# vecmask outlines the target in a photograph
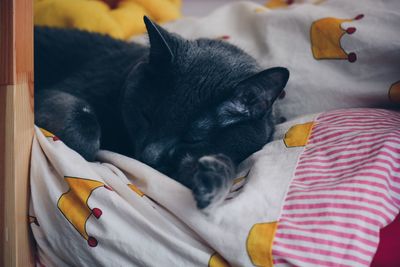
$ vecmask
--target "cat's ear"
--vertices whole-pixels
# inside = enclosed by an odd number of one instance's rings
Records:
[[[165,63],[169,63],[173,61],[174,57],[173,53],[170,46],[168,42],[172,38],[170,33],[168,32],[151,20],[146,16],[144,16],[144,22],[148,33],[150,45],[150,63],[154,62],[156,64]]]
[[[252,100],[265,100],[270,107],[280,94],[281,94],[287,83],[289,78],[289,73],[288,69],[281,67],[275,67],[268,69],[264,70],[250,77],[239,83],[238,87],[236,91],[236,95],[240,97],[240,95],[249,97],[254,98],[257,93],[260,93],[257,98]]]
[[[289,78],[289,71],[285,68],[279,67],[275,67],[260,72],[240,82],[236,88],[233,95],[229,100],[222,103],[217,109],[217,114],[220,125],[225,126],[242,121],[251,119],[260,118],[269,110],[274,102],[282,92]]]

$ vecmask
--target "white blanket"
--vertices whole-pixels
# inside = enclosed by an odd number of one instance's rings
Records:
[[[232,193],[222,205],[207,215],[197,209],[189,189],[138,161],[104,150],[98,155],[101,162],[89,163],[67,147],[55,136],[37,127],[32,153],[31,182],[31,225],[39,250],[39,260],[47,266],[250,266],[294,265],[307,266],[337,265],[350,266],[369,266],[379,242],[379,230],[391,222],[400,211],[400,129],[400,113],[371,109],[350,109],[324,113],[318,116],[310,116],[279,125],[274,140],[241,164],[238,177],[232,186]]]
[[[31,168],[31,199],[30,222],[38,247],[38,260],[46,266],[260,266],[282,265],[319,266],[325,265],[368,266],[376,249],[379,230],[393,219],[399,208],[400,198],[400,163],[398,147],[399,133],[393,122],[398,120],[398,114],[384,111],[368,110],[327,113],[292,119],[298,115],[342,107],[357,107],[400,102],[400,44],[397,32],[400,21],[399,1],[366,0],[362,1],[328,0],[304,2],[287,6],[275,1],[274,10],[250,3],[233,4],[220,9],[203,19],[185,19],[166,26],[186,37],[204,37],[221,38],[238,45],[257,58],[264,67],[285,66],[292,72],[286,97],[278,103],[278,111],[290,121],[278,126],[274,140],[241,165],[230,196],[221,206],[207,215],[197,210],[190,190],[155,170],[135,160],[102,150],[96,163],[87,162],[50,133],[36,129],[36,137],[33,144]],[[356,181],[344,179],[349,176],[342,164],[353,150],[314,155],[306,149],[338,140],[329,138],[331,134],[352,136],[342,145],[358,151],[359,156],[379,155],[376,159],[361,163],[366,165],[351,168],[357,170],[372,166],[374,175],[355,173],[361,177]],[[299,170],[315,167],[314,161],[307,162],[307,156],[328,170],[340,164],[337,176],[322,174],[318,177],[330,176],[332,188],[325,188],[327,182],[311,176],[310,183]],[[323,193],[366,178],[368,183],[358,188],[360,195],[348,196],[342,192],[328,196]],[[351,142],[368,129],[371,135],[384,134],[376,143],[358,145]],[[338,201],[330,201],[331,205],[312,202],[308,190]],[[353,128],[336,122],[346,118],[352,126],[362,113],[366,124]],[[354,213],[357,208],[362,209],[356,217],[335,216],[347,209]],[[321,138],[311,135],[310,143],[304,148],[311,131],[323,134]],[[310,222],[307,210],[313,210],[319,215]],[[343,35],[343,29],[356,28]],[[367,203],[373,211],[358,203]],[[329,54],[317,50],[325,47]],[[317,37],[310,38],[314,28]],[[386,125],[385,132],[381,131],[382,123]],[[384,212],[377,212],[382,204]],[[376,123],[367,120],[372,116]],[[371,193],[379,191],[380,197]],[[293,202],[297,195],[300,202]]]
[[[286,90],[286,97],[276,104],[279,113],[288,119],[303,115],[341,108],[398,106],[400,102],[400,37],[398,33],[400,22],[400,0],[297,0],[293,1],[279,0],[268,0],[267,4],[268,8],[249,2],[241,2],[225,6],[203,18],[185,18],[164,26],[169,30],[189,39],[204,37],[222,39],[240,47],[257,59],[264,68],[279,66],[287,67],[291,74]],[[147,39],[146,35],[132,40],[146,43]],[[290,6],[285,2],[293,2]]]
[[[101,162],[89,163],[51,134],[36,127],[36,137],[34,141],[32,153],[31,182],[32,205],[31,212],[33,230],[39,249],[41,262],[49,266],[206,266],[214,255],[216,261],[220,254],[234,266],[250,265],[250,260],[246,252],[246,241],[250,230],[256,222],[275,222],[280,214],[283,200],[302,147],[287,150],[281,139],[271,143],[263,150],[243,164],[238,178],[246,175],[252,167],[247,179],[241,179],[232,188],[232,192],[240,187],[242,192],[208,215],[197,209],[190,190],[155,170],[135,160],[110,152],[102,151],[99,156]],[[285,168],[281,168],[276,162],[285,162]],[[268,176],[264,175],[266,166],[268,166]],[[276,133],[281,136],[284,130],[280,130]],[[298,122],[303,122],[309,118],[303,118]],[[287,123],[282,129],[288,128]],[[248,180],[245,186],[241,186]]]

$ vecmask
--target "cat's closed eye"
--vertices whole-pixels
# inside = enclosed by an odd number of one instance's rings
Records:
[[[199,118],[192,123],[189,128],[188,131],[183,134],[182,140],[184,143],[193,144],[197,144],[203,142],[208,138],[209,138],[212,133],[212,132],[216,126],[216,120],[215,116],[211,115],[207,115]]]
[[[146,123],[150,125],[151,123],[151,118],[149,114],[145,112],[142,112],[141,114],[143,118],[146,122]]]
[[[182,140],[183,143],[190,145],[197,145],[205,142],[205,138],[204,136],[196,135],[189,133],[183,136],[181,140]]]

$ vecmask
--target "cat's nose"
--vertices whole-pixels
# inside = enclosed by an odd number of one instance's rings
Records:
[[[139,158],[141,161],[149,165],[154,168],[159,169],[159,168],[163,163],[168,161],[168,159],[171,155],[170,154],[171,149],[174,147],[175,141],[171,139],[164,139],[156,142],[152,142],[145,146]]]

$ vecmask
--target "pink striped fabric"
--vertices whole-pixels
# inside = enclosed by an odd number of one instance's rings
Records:
[[[299,159],[293,180],[287,194],[275,238],[272,252],[275,266],[369,266],[377,248],[379,240],[379,230],[394,220],[400,209],[400,113],[376,109],[346,109],[322,114],[316,119],[308,143]]]

